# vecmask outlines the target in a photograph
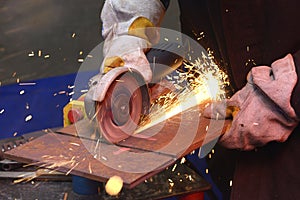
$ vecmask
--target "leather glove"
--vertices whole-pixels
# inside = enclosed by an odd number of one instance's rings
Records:
[[[86,112],[89,118],[93,118],[95,113],[95,101],[97,98],[97,86],[105,73],[116,67],[120,67],[125,66],[136,69],[143,76],[146,83],[150,82],[152,78],[152,73],[147,59],[144,53],[154,43],[159,39],[159,35],[157,29],[152,27],[158,27],[165,11],[163,4],[159,1],[155,0],[132,0],[128,1],[118,0],[106,0],[101,12],[102,28],[102,35],[105,40],[103,50],[104,60],[101,65],[100,69],[100,73],[91,79],[89,84],[90,88],[85,97],[85,102]]]
[[[247,79],[248,81],[245,87],[240,90],[229,99],[224,102],[213,103],[205,109],[204,116],[216,119],[223,119],[231,117],[232,121],[231,125],[221,137],[219,141],[222,145],[228,148],[233,148],[245,150],[251,150],[258,146],[262,146],[271,141],[275,141],[282,142],[286,141],[289,136],[298,123],[299,119],[296,114],[290,103],[291,95],[297,81],[297,76],[292,56],[289,53],[287,56],[272,63],[271,67],[266,66],[254,67],[248,75]]]
[[[105,56],[105,58],[100,69],[100,74],[104,74],[116,67],[120,67],[124,66],[135,69],[142,74],[144,78],[147,83],[151,81],[152,77],[152,72],[148,61],[146,57],[144,52],[148,49],[147,40],[137,37],[128,35],[124,35],[119,37],[110,42],[110,47]]]
[[[113,68],[126,65],[131,68],[134,68],[142,74],[146,82],[151,81],[152,75],[149,64],[144,53],[155,43],[159,40],[159,31],[154,27],[159,26],[160,22],[165,11],[165,9],[161,2],[156,0],[133,0],[129,1],[115,0],[106,0],[101,13],[101,17],[103,24],[102,34],[105,39],[105,42],[103,50],[105,58],[100,70],[101,73],[106,73]]]

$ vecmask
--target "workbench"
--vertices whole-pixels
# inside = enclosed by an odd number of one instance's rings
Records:
[[[117,197],[112,197],[105,193],[104,188],[104,182],[100,187],[99,194],[89,195],[80,195],[74,192],[72,182],[71,176],[53,178],[49,179],[41,178],[34,179],[28,182],[13,183],[14,179],[9,178],[4,179],[0,178],[0,199],[20,199],[25,200],[29,199],[56,200],[72,200],[74,199],[79,200],[96,199],[111,200],[115,199],[130,200],[161,199],[174,196],[178,196],[191,193],[209,191],[210,186],[199,174],[189,167],[189,163],[182,164],[178,164],[176,168],[171,167],[146,180],[142,183],[132,189],[124,188]]]
[[[189,109],[166,120],[140,133],[144,137],[131,137],[117,144],[111,144],[100,138],[93,138],[92,136],[95,132],[95,125],[91,122],[82,120],[73,125],[50,132],[18,147],[4,153],[5,158],[18,161],[24,163],[29,163],[38,166],[54,169],[65,173],[74,175],[101,182],[105,182],[111,177],[116,175],[122,177],[125,188],[133,190],[137,189],[148,180],[168,168],[172,167],[180,159],[194,150],[215,139],[225,131],[228,121],[216,120],[212,120],[199,116],[199,109],[201,110],[205,107],[202,105]],[[196,121],[195,116],[197,116],[197,127],[193,127],[196,131],[196,135],[189,135],[192,124]],[[208,189],[207,184],[205,187],[201,186],[201,178],[198,177],[198,190]],[[185,123],[180,122],[185,119]],[[97,153],[91,153],[92,150]],[[156,134],[153,135],[154,130]]]

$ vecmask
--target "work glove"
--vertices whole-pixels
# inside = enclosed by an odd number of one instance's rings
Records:
[[[142,74],[146,82],[150,82],[152,78],[152,72],[148,61],[145,54],[149,46],[147,40],[138,37],[127,35],[123,35],[112,40],[109,45],[110,47],[105,55],[104,62],[103,60],[100,70],[100,74],[104,74],[108,72],[112,69],[117,67],[121,67],[125,66],[137,70],[141,74]]]
[[[103,24],[102,34],[105,39],[103,51],[104,55],[104,60],[99,73],[106,73],[115,67],[126,66],[136,69],[144,78],[147,84],[150,80],[151,82],[152,74],[149,63],[146,58],[145,53],[149,48],[159,40],[159,31],[155,27],[159,26],[164,13],[165,9],[161,2],[156,0],[133,0],[129,1],[115,0],[106,0],[101,13],[101,17]]]
[[[132,0],[128,1],[118,0],[106,0],[101,11],[102,29],[102,35],[104,39],[103,53],[104,59],[100,67],[100,73],[90,79],[89,88],[85,98],[85,107],[87,115],[92,119],[95,115],[95,102],[97,99],[97,89],[100,81],[104,75],[114,68],[125,66],[137,70],[143,77],[146,83],[150,82],[152,78],[152,71],[144,53],[154,44],[159,40],[158,30],[154,27],[158,27],[165,12],[165,8],[161,2],[156,0]]]
[[[290,103],[291,95],[294,88],[297,82],[297,76],[292,56],[289,53],[287,56],[272,63],[271,67],[265,66],[254,67],[249,73],[247,77],[247,84],[229,99],[223,102],[213,103],[204,110],[204,116],[216,119],[232,118],[232,122],[225,132],[220,138],[219,142],[224,146],[228,148],[246,150],[251,150],[257,147],[262,146],[271,141],[275,141],[282,142],[286,141],[289,136],[298,123],[299,119],[296,114]]]

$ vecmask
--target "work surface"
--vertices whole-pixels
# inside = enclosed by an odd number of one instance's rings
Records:
[[[72,184],[70,176],[62,177],[61,175],[53,177],[49,179],[42,178],[42,177],[28,182],[14,183],[12,179],[0,179],[0,199],[23,199],[64,200],[87,200],[91,199],[108,200],[120,199],[125,200],[130,200],[159,199],[191,193],[205,191],[209,189],[210,185],[198,174],[191,168],[189,167],[189,163],[181,164],[178,162],[173,166],[163,171],[145,181],[132,189],[128,189],[124,188],[118,196],[111,196],[104,192],[104,184],[99,184],[99,194],[89,195],[79,195],[72,190]],[[4,172],[0,171],[0,173],[11,173],[9,172]],[[83,184],[81,187],[85,187]]]
[[[227,121],[210,120],[199,116],[199,112],[203,107],[198,106],[187,110],[152,127],[138,134],[138,137],[131,137],[123,141],[116,145],[111,144],[100,138],[94,138],[95,128],[94,124],[84,120],[78,123],[45,135],[23,145],[6,152],[4,156],[9,159],[25,163],[30,163],[39,166],[55,169],[59,171],[76,175],[102,182],[107,181],[110,177],[115,175],[119,176],[123,179],[125,187],[132,188],[142,182],[175,163],[178,159],[218,137],[226,129]]]

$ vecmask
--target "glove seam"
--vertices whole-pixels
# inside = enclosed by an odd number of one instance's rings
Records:
[[[295,69],[297,76],[297,82],[292,92],[291,99],[291,105],[294,109],[299,120],[300,116],[300,83],[298,74],[300,73],[300,49],[299,51],[293,54],[293,60],[295,65]]]
[[[268,96],[261,88],[254,84],[254,86],[256,89],[258,93],[261,93],[259,94],[265,98],[262,100],[265,100],[269,102],[270,103],[272,103],[275,108],[276,108],[274,112],[278,112],[280,114],[288,121],[293,122],[297,122],[299,121],[298,117],[295,117],[289,116],[289,114],[282,109],[279,105]]]

